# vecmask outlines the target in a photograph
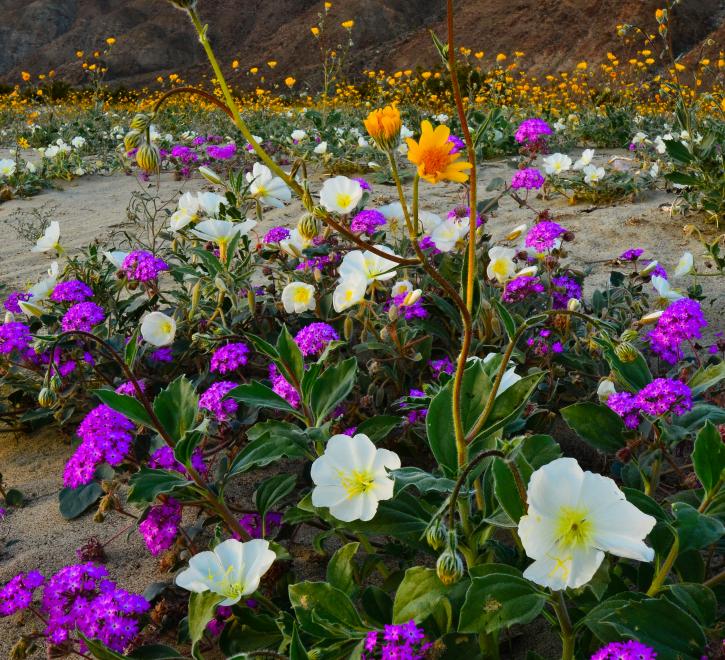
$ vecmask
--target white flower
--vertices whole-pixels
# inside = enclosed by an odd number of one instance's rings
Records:
[[[582,153],[581,157],[574,163],[573,168],[575,170],[581,170],[592,163],[595,151],[594,149],[585,149]]]
[[[326,154],[328,145],[326,141],[322,141],[313,149],[314,153],[319,155]]]
[[[692,272],[694,268],[694,259],[691,253],[686,251],[682,256],[679,261],[674,272],[674,277],[678,278],[688,274]]]
[[[516,277],[531,276],[535,276],[538,271],[538,266],[532,265],[533,266],[528,266],[516,272]]]
[[[467,224],[450,220],[444,220],[431,232],[430,237],[435,244],[436,248],[442,252],[449,252],[456,248],[458,242],[466,236],[469,228]]]
[[[365,148],[369,147],[369,142],[362,136],[361,135],[358,139],[358,146],[361,148]]]
[[[55,158],[60,152],[60,148],[54,145],[50,145],[43,153],[44,157],[51,159]]]
[[[126,257],[129,253],[121,251],[104,251],[103,254],[117,269],[120,269]]]
[[[517,226],[513,229],[505,236],[505,240],[512,241],[518,238],[526,231],[528,227],[526,223]]]
[[[522,379],[522,376],[516,373],[514,366],[505,371],[496,394],[496,398],[516,383]],[[483,364],[489,363],[498,354],[494,353],[489,353],[483,360]]]
[[[560,132],[564,130],[566,128],[566,124],[564,120],[560,117],[553,125],[553,127],[556,132]]]
[[[631,141],[631,143],[635,145],[644,143],[647,138],[646,134],[642,132],[637,132],[634,136]]]
[[[229,539],[215,546],[214,551],[204,551],[196,554],[189,561],[189,568],[179,573],[175,581],[179,587],[195,593],[210,591],[225,597],[219,606],[230,606],[236,604],[241,598],[252,594],[258,589],[260,581],[276,559],[275,553],[269,549],[269,542],[262,539],[254,539],[247,542],[241,542],[235,539]]]
[[[366,278],[359,273],[355,273],[347,278],[340,281],[335,289],[333,293],[333,306],[335,311],[339,313],[361,302],[364,298],[368,283]]]
[[[324,182],[320,192],[320,198],[322,206],[328,211],[343,214],[351,213],[356,207],[362,198],[363,192],[359,182],[344,176],[337,176]]]
[[[222,196],[216,193],[210,192],[197,193],[198,211],[212,218],[217,218],[220,212],[220,207],[222,203],[226,203],[226,199]]]
[[[565,154],[555,153],[543,158],[542,162],[546,173],[550,175],[553,174],[557,175],[567,171],[571,168],[572,162],[571,158]]]
[[[654,145],[657,153],[662,154],[666,153],[666,144],[661,136],[657,136],[654,141]]]
[[[302,313],[309,310],[314,310],[316,306],[315,293],[315,286],[298,281],[294,281],[286,285],[282,292],[281,299],[285,310],[288,314],[295,313]]]
[[[37,171],[37,167],[31,162],[28,161],[25,163],[25,167],[26,171],[32,174],[36,172]],[[0,171],[0,174],[2,174],[2,171]]]
[[[79,149],[86,145],[86,139],[80,136],[76,136],[71,140],[71,144],[74,148]]]
[[[340,279],[347,279],[354,276],[359,275],[365,278],[368,284],[376,280],[382,281],[394,278],[396,276],[395,269],[397,264],[395,262],[366,250],[366,251],[355,250],[347,253],[344,258],[338,269]],[[391,248],[385,245],[377,245],[377,249],[390,254],[394,254]]]
[[[237,235],[245,236],[258,224],[255,220],[248,219],[243,222],[234,222],[210,219],[199,223],[191,230],[194,235],[203,240],[211,241],[219,245],[226,245]]]
[[[441,113],[434,116],[433,115],[433,119],[437,122],[442,124],[448,122],[450,118],[447,114],[443,113]]]
[[[16,170],[16,161],[9,159],[0,159],[0,177],[9,177],[13,175]]]
[[[312,239],[307,239],[302,236],[297,228],[295,228],[289,232],[290,234],[288,238],[280,241],[280,247],[283,251],[291,256],[298,258],[302,256],[302,251],[312,245]]]
[[[277,208],[282,208],[285,202],[291,201],[291,192],[289,188],[280,177],[274,176],[271,170],[266,166],[260,163],[255,163],[252,172],[246,174],[246,180],[250,183],[249,190],[252,196],[259,200],[261,204]]]
[[[599,384],[597,390],[597,394],[599,399],[601,403],[606,403],[606,402],[611,394],[616,393],[615,385],[613,381],[609,379],[603,379]]]
[[[681,294],[670,285],[667,279],[659,276],[653,276],[651,279],[651,283],[657,292],[659,299],[663,302],[674,301],[685,297]]]
[[[649,171],[649,175],[654,179],[658,178],[659,172],[659,165],[658,163],[654,163],[651,167]]]
[[[583,167],[583,172],[585,175],[584,181],[589,185],[595,184],[605,177],[606,173],[604,167],[597,167],[591,164]]]
[[[410,292],[413,290],[413,286],[411,282],[407,280],[398,280],[393,286],[391,290],[391,297],[396,297]]]
[[[490,261],[487,267],[487,275],[489,279],[495,279],[502,284],[512,277],[516,273],[516,268],[513,259],[516,254],[515,249],[496,246],[487,251]]]
[[[404,124],[402,124],[401,128],[400,137],[403,141],[408,138],[414,137],[415,133]]]
[[[300,141],[306,138],[307,134],[305,130],[299,129],[297,129],[291,132],[291,139],[296,141]]]
[[[150,344],[159,347],[168,345],[173,342],[176,330],[176,323],[174,319],[161,312],[155,311],[147,314],[144,318],[141,325],[141,334],[144,340]]]
[[[178,212],[188,216],[194,221],[196,220],[201,212],[200,200],[198,196],[193,193],[187,192],[181,195],[177,203]]]
[[[519,521],[518,532],[527,555],[535,561],[524,571],[524,577],[540,585],[556,590],[579,587],[589,582],[603,561],[605,552],[630,559],[651,562],[655,553],[642,541],[656,524],[656,519],[643,513],[628,501],[612,479],[582,470],[574,458],[559,458],[532,473],[528,488],[528,512]]]
[[[169,225],[172,232],[177,232],[192,223],[198,216],[192,216],[181,210],[178,210],[172,214],[169,219]]]
[[[56,221],[52,221],[46,229],[43,235],[37,240],[36,245],[32,248],[31,252],[47,252],[51,250],[59,250],[60,230],[60,224]]]
[[[404,223],[404,216],[401,202],[393,202],[395,203],[388,204],[378,208],[377,210],[385,217],[389,224],[400,224]],[[420,212],[419,217],[422,221],[422,212]]]
[[[394,481],[388,476],[388,470],[400,469],[401,463],[396,453],[384,449],[377,449],[371,440],[365,434],[358,434],[351,438],[345,435],[334,435],[327,443],[324,454],[315,460],[311,469],[311,476],[315,486],[312,495],[312,504],[316,507],[328,507],[332,516],[345,522],[356,520],[368,521],[374,517],[377,511],[379,501],[389,499],[393,497]]]

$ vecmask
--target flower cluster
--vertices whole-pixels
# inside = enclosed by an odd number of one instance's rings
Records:
[[[83,302],[74,305],[66,312],[61,321],[61,325],[64,332],[78,331],[87,332],[91,332],[94,327],[105,320],[105,313],[102,307],[92,302]]]
[[[0,325],[0,354],[9,354],[15,351],[22,353],[26,353],[29,349],[30,344],[32,340],[29,327],[21,322],[10,322]]]
[[[591,660],[655,660],[657,654],[654,649],[649,647],[642,643],[635,640],[630,640],[626,642],[614,642],[606,645],[591,656]]]
[[[625,261],[631,261],[633,262],[638,260],[644,252],[644,249],[634,248],[633,249],[629,249],[622,253],[619,257],[620,260]]]
[[[18,314],[23,312],[19,305],[19,302],[27,302],[32,296],[32,294],[28,292],[14,291],[6,299],[3,304],[6,310],[12,313]]]
[[[71,280],[60,282],[56,284],[50,297],[53,302],[62,303],[66,302],[75,303],[81,303],[93,297],[93,292],[91,288],[83,282],[79,280]]]
[[[367,633],[364,644],[365,651],[362,655],[363,660],[375,660],[379,658],[383,660],[421,660],[425,657],[432,644],[425,641],[425,632],[420,628],[412,620],[404,624],[386,624],[383,631],[374,630]]]
[[[358,233],[364,233],[371,236],[377,231],[378,227],[385,225],[387,221],[385,217],[380,211],[374,209],[362,210],[352,218],[350,225],[351,231]]]
[[[250,349],[244,342],[237,342],[225,345],[215,350],[212,355],[210,365],[210,370],[215,373],[226,374],[234,371],[247,364],[249,357]]]
[[[503,302],[510,303],[520,302],[531,296],[544,292],[545,288],[538,277],[523,275],[508,281],[505,286],[501,299]]]
[[[525,246],[534,249],[538,252],[543,252],[558,247],[560,237],[568,231],[556,222],[548,221],[543,221],[534,225],[527,234],[525,240]]]
[[[552,288],[552,305],[553,309],[566,309],[569,299],[581,299],[582,295],[582,287],[574,278],[568,275],[555,276],[551,278]]]
[[[339,340],[340,338],[338,334],[332,326],[323,322],[316,322],[308,325],[299,330],[294,338],[303,356],[307,357],[321,354],[330,342]]]
[[[144,283],[152,281],[157,279],[160,273],[169,269],[168,265],[163,259],[156,257],[151,253],[146,251],[133,251],[126,256],[121,266],[120,270],[126,277],[130,281]]]
[[[708,325],[699,303],[689,298],[682,298],[671,303],[660,316],[654,329],[648,333],[651,350],[662,359],[669,363],[673,364],[683,357],[681,345],[685,342],[701,337],[701,330]]]
[[[172,546],[176,539],[181,521],[182,511],[181,503],[169,496],[162,504],[155,505],[150,508],[145,518],[139,525],[139,531],[148,549],[152,555],[157,556]]]
[[[290,231],[288,228],[281,226],[276,226],[267,231],[262,240],[262,242],[268,244],[277,243],[290,237]]]
[[[223,398],[239,384],[229,381],[220,381],[209,387],[199,399],[199,408],[211,411],[218,422],[226,422],[237,413],[238,404],[235,400]]]
[[[104,462],[112,466],[119,465],[128,453],[133,440],[134,424],[123,415],[103,404],[91,410],[78,427],[77,434],[82,441],[66,465],[64,472],[64,486],[74,488],[90,482],[97,466]]]
[[[187,470],[183,464],[176,460],[173,449],[171,447],[164,445],[153,452],[149,458],[148,466],[151,468],[177,471],[183,474],[187,474]],[[192,453],[190,460],[192,467],[199,473],[204,474],[207,469],[203,459],[203,452],[201,447],[196,447]]]
[[[536,336],[530,337],[526,340],[526,344],[531,348],[534,354],[539,357],[543,357],[551,353],[558,354],[563,352],[564,348],[560,341],[549,341],[553,331],[547,328],[544,328],[538,332]]]
[[[246,514],[239,519],[240,526],[244,529],[251,538],[256,539],[262,538],[265,535],[269,535],[271,531],[278,529],[282,523],[282,514],[278,512],[269,512],[265,514],[264,529],[265,534],[263,534],[261,514],[255,513]]]
[[[537,118],[530,118],[522,122],[517,129],[514,136],[516,142],[522,145],[529,152],[534,153],[545,150],[546,144],[546,136],[551,135],[552,131],[551,127],[543,119]]]
[[[640,424],[640,412],[655,417],[672,413],[677,416],[681,415],[693,408],[691,389],[679,380],[664,378],[657,378],[643,388],[636,394],[625,392],[615,392],[608,397],[606,405],[622,418],[627,428],[634,429]]]
[[[269,375],[272,385],[272,390],[279,396],[287,401],[289,405],[295,408],[298,408],[300,404],[300,398],[297,391],[279,372],[274,364],[269,364]]]
[[[34,590],[43,584],[44,580],[44,576],[36,571],[29,571],[31,572],[18,574],[0,589],[0,617],[6,617],[11,615],[20,610],[28,608],[32,603]]]
[[[540,189],[543,185],[545,181],[545,178],[537,168],[525,168],[516,171],[513,176],[511,182],[511,187],[515,189],[522,189],[531,190]]]
[[[451,375],[455,372],[455,367],[451,360],[446,356],[440,359],[436,359],[429,361],[429,365],[433,373],[433,378],[439,379],[444,374]]]

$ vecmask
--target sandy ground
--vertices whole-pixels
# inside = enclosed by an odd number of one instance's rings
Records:
[[[63,465],[71,454],[68,441],[49,430],[30,436],[0,435],[0,471],[8,485],[23,490],[28,502],[23,510],[11,512],[0,525],[0,584],[22,570],[39,569],[47,574],[76,560],[75,551],[93,534],[107,540],[127,525],[127,519],[114,514],[103,524],[94,523],[92,513],[67,523],[58,512],[57,495],[61,485]],[[95,239],[102,240],[127,223],[126,208],[133,191],[156,186],[140,183],[133,177],[120,174],[108,177],[92,176],[61,185],[59,190],[48,191],[32,199],[11,201],[0,205],[0,284],[15,288],[35,282],[48,266],[49,256],[29,253],[28,245],[19,239],[11,228],[15,211],[56,207],[54,218],[61,223],[62,243],[70,254]],[[591,209],[587,206],[568,206],[564,200],[533,200],[536,208],[550,207],[559,222],[576,233],[576,241],[571,244],[570,255],[576,267],[592,267],[594,285],[605,284],[609,270],[604,261],[631,247],[645,248],[645,255],[657,259],[669,269],[674,267],[683,251],[690,250],[697,258],[701,251],[699,243],[681,232],[686,219],[670,217],[666,207],[672,196],[656,191],[635,202]],[[152,582],[170,578],[158,572],[156,561],[148,555],[137,533],[122,534],[107,547],[109,572],[128,590],[142,591]],[[443,214],[464,200],[458,187],[425,185],[421,189],[421,208]],[[497,239],[522,222],[531,221],[531,212],[506,199],[487,227]],[[198,190],[205,186],[205,181],[177,182],[169,175],[161,176],[160,193],[165,199],[177,191]],[[0,657],[5,657],[20,632],[12,620],[0,620]],[[296,203],[267,215],[263,228],[285,221],[295,222],[302,208]],[[495,176],[511,176],[506,162],[486,163],[481,172],[480,190]],[[375,185],[372,204],[394,202],[394,188]],[[722,295],[717,278],[704,278],[703,286],[708,296]]]

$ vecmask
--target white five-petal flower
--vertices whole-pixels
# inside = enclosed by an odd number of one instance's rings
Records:
[[[691,273],[694,268],[694,259],[692,253],[686,251],[682,256],[679,261],[674,272],[674,277],[678,278]]]
[[[487,275],[489,279],[495,279],[500,283],[504,283],[516,273],[516,267],[513,260],[516,254],[516,250],[512,248],[507,248],[499,246],[495,246],[488,251],[489,261],[487,268]]]
[[[250,184],[249,189],[251,195],[257,199],[262,205],[279,208],[283,207],[285,202],[291,201],[291,192],[289,188],[280,177],[275,176],[268,167],[260,163],[255,163],[252,172],[246,174],[246,180]]]
[[[570,157],[561,153],[555,153],[543,158],[543,163],[546,174],[552,175],[557,175],[567,171],[572,167],[572,161]]]
[[[52,221],[46,229],[43,235],[37,240],[36,245],[32,248],[31,252],[47,252],[51,250],[59,250],[60,246],[60,224],[56,221]]]
[[[281,298],[284,308],[287,313],[302,313],[309,310],[314,310],[316,306],[315,293],[315,288],[313,285],[295,281],[286,285],[282,292]]]
[[[346,254],[338,270],[341,281],[356,275],[360,275],[366,279],[368,284],[376,280],[382,281],[391,279],[396,276],[395,269],[397,265],[394,261],[388,259],[369,251],[354,250]],[[381,251],[394,255],[393,250],[385,245],[377,245],[376,248]]]
[[[339,313],[361,302],[365,295],[368,284],[366,277],[360,273],[356,272],[345,278],[340,280],[333,293],[333,306],[335,311]]]
[[[385,449],[377,449],[369,437],[363,434],[358,434],[353,437],[342,435],[334,435],[328,442],[323,454],[312,463],[311,474],[315,487],[312,493],[312,504],[317,507],[328,507],[332,516],[346,522],[357,520],[367,521],[372,519],[377,511],[379,501],[389,499],[393,497],[394,481],[388,476],[388,470],[400,469],[401,465],[400,459],[395,453]]]
[[[363,191],[359,182],[344,176],[337,176],[324,182],[320,192],[320,199],[322,205],[327,211],[342,214],[346,214],[351,212],[356,208],[362,197]]]
[[[173,342],[176,330],[176,323],[174,319],[161,312],[155,311],[149,313],[143,318],[141,326],[141,334],[144,340],[154,346],[160,347],[168,345]]]

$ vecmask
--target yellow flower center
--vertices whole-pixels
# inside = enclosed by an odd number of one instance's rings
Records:
[[[420,163],[425,174],[432,175],[442,173],[454,159],[450,156],[451,143],[446,143],[441,146],[432,146],[421,151],[421,159]]]
[[[492,263],[492,270],[495,274],[504,277],[508,272],[508,264],[506,260],[500,259],[495,259]]]
[[[568,507],[562,507],[557,521],[557,537],[561,546],[570,548],[573,547],[583,547],[590,546],[593,531],[592,524],[587,518],[588,511],[583,509],[576,509]]]
[[[264,186],[260,185],[259,184],[256,191],[255,196],[260,197],[264,197],[268,195],[268,191],[267,190]]]
[[[300,303],[305,303],[309,301],[310,296],[309,291],[304,288],[300,287],[295,290],[294,295],[294,301]]]
[[[367,470],[354,470],[347,475],[341,474],[341,483],[347,494],[347,497],[350,498],[364,494],[374,487],[374,477],[371,471]]]
[[[172,329],[172,325],[169,321],[165,321],[160,324],[160,329],[164,334],[168,334],[171,333]]]
[[[342,208],[346,208],[351,205],[352,199],[351,195],[344,193],[338,193],[336,197],[336,201],[338,206]]]

